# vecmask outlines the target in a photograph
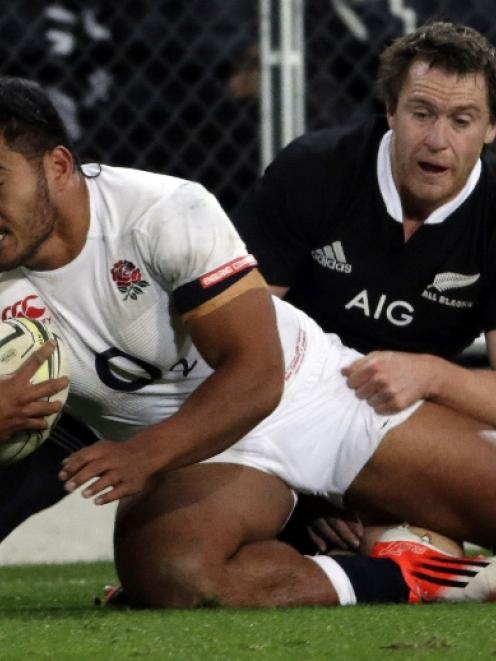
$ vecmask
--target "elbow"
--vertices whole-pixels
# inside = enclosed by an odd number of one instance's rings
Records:
[[[265,410],[263,413],[263,417],[266,417],[272,413],[276,409],[280,402],[282,397],[283,390],[282,386],[279,388],[273,388],[266,398],[265,403]]]
[[[276,409],[280,402],[284,391],[284,373],[282,369],[265,370],[264,376],[257,380],[257,389],[258,413],[260,420],[270,415]]]

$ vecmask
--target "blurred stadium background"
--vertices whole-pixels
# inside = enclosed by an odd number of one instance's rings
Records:
[[[0,0],[0,73],[23,76],[38,80],[48,91],[63,116],[82,159],[165,172],[199,181],[216,194],[227,211],[233,211],[266,163],[282,145],[305,130],[335,125],[356,115],[382,110],[373,90],[378,54],[391,39],[435,18],[461,22],[477,28],[496,44],[493,0],[193,0],[18,0],[14,2]],[[96,509],[76,495],[25,524],[0,546],[0,563],[103,558],[110,557],[113,507]]]

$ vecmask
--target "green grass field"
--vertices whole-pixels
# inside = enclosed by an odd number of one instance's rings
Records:
[[[101,594],[103,585],[116,579],[110,563],[0,567],[0,659],[57,659],[119,660],[144,658],[185,660],[242,659],[486,659],[496,658],[496,604],[352,607],[338,609],[312,608],[228,611],[221,609],[186,611],[117,611],[94,606],[94,598]]]

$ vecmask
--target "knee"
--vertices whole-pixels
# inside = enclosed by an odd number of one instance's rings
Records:
[[[182,548],[162,552],[160,557],[142,557],[136,562],[128,562],[116,556],[116,564],[120,580],[132,606],[143,608],[191,608],[220,605],[220,591],[222,571],[219,559],[213,558],[200,550]]]

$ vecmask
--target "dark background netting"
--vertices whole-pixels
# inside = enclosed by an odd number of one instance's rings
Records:
[[[380,52],[396,37],[406,33],[428,21],[435,20],[447,20],[467,24],[483,33],[492,43],[496,45],[496,23],[493,18],[496,8],[494,0],[317,0],[306,0],[307,83],[307,127],[320,128],[347,120],[360,113],[381,112],[382,108],[374,92],[374,81]]]
[[[78,1],[0,0],[0,72],[34,78],[47,88],[64,117],[82,158],[165,172],[201,181],[218,196],[227,210],[233,209],[259,173],[258,42],[257,0],[100,0]],[[496,43],[496,28],[492,19],[494,4],[488,0],[468,1],[390,0],[305,0],[307,82],[307,127],[316,128],[341,122],[355,114],[381,109],[374,95],[373,83],[378,53],[391,39],[432,17],[456,20],[475,26]]]

